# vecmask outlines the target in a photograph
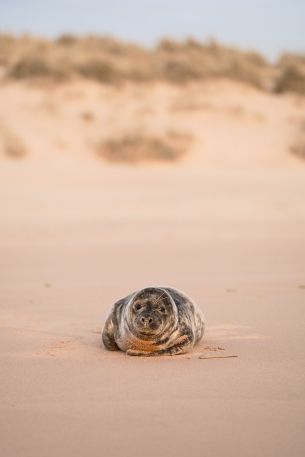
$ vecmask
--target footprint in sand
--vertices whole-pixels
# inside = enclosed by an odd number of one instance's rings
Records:
[[[45,355],[55,357],[62,353],[70,353],[74,351],[75,349],[75,341],[69,340],[60,340],[55,342],[46,349],[43,350],[38,352],[37,355]]]
[[[36,355],[42,356],[62,358],[70,358],[83,359],[91,356],[95,356],[99,355],[100,351],[100,347],[99,342],[95,341],[90,341],[89,339],[86,341],[78,339],[61,339],[56,341],[50,345],[46,348],[36,353]]]
[[[229,342],[241,340],[265,340],[270,338],[268,336],[253,332],[249,327],[245,326],[231,324],[230,323],[208,327],[206,334],[206,342],[210,342],[213,344],[207,344],[201,347],[201,350],[194,353],[199,359],[237,358],[238,356],[235,351],[229,350],[227,348],[223,343],[231,344]]]
[[[196,351],[196,347],[192,354],[188,354],[188,359],[194,359],[192,358],[202,359],[209,359],[224,358],[228,358],[237,357],[237,355],[230,354],[225,353],[226,349],[227,348],[218,345],[212,346],[214,345],[206,345],[199,348]]]

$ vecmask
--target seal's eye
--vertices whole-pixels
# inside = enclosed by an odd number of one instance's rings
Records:
[[[164,306],[162,306],[159,308],[161,313],[165,313],[165,311],[166,311]]]
[[[135,308],[137,311],[141,309],[142,307],[143,306],[139,303],[135,305]]]

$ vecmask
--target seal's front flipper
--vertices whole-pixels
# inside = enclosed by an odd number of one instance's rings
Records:
[[[143,351],[138,350],[134,349],[130,349],[126,351],[126,354],[130,356],[139,356],[150,357],[156,355],[158,355],[158,353]]]
[[[173,356],[187,353],[191,348],[192,347],[192,343],[190,339],[185,335],[183,335],[183,336],[179,338],[180,342],[168,348],[156,351],[150,351],[152,352],[138,350],[136,349],[130,349],[126,351],[127,355],[134,356],[144,356],[149,357],[167,355]]]
[[[152,352],[141,351],[132,349],[127,350],[126,353],[127,355],[132,356],[152,357],[165,355],[171,355],[169,356],[184,354],[189,351],[189,347],[181,346],[173,346],[173,347],[166,349],[158,351]]]
[[[104,345],[106,349],[113,351],[117,351],[120,350],[115,341],[114,334],[114,330],[113,315],[111,314],[107,320],[102,334],[102,340]]]
[[[164,354],[165,355],[172,355],[170,356],[178,355],[187,354],[185,353],[189,352],[190,348],[186,346],[175,346],[173,347],[168,349]]]
[[[179,355],[187,353],[192,347],[193,345],[192,339],[189,334],[185,334],[185,335],[180,336],[177,341],[174,345],[165,349],[163,349],[157,352],[156,355],[171,355],[171,356],[175,355]]]

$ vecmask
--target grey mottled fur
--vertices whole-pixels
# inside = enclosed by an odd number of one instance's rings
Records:
[[[164,355],[175,355],[182,354],[190,350],[202,338],[204,331],[204,318],[194,301],[178,290],[167,287],[147,287],[117,301],[113,306],[102,333],[103,344],[109,350],[123,350],[129,355],[149,356]]]

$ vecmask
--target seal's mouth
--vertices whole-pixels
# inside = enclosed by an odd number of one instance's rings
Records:
[[[136,325],[136,329],[139,334],[155,334],[159,332],[160,328],[160,326],[148,327]]]
[[[137,330],[139,334],[148,335],[155,335],[157,332],[157,330],[150,329],[144,328],[137,328]]]
[[[136,330],[134,333],[134,334],[138,339],[146,341],[154,341],[159,338],[161,334],[162,336],[162,332],[158,331],[141,330],[137,329]]]

